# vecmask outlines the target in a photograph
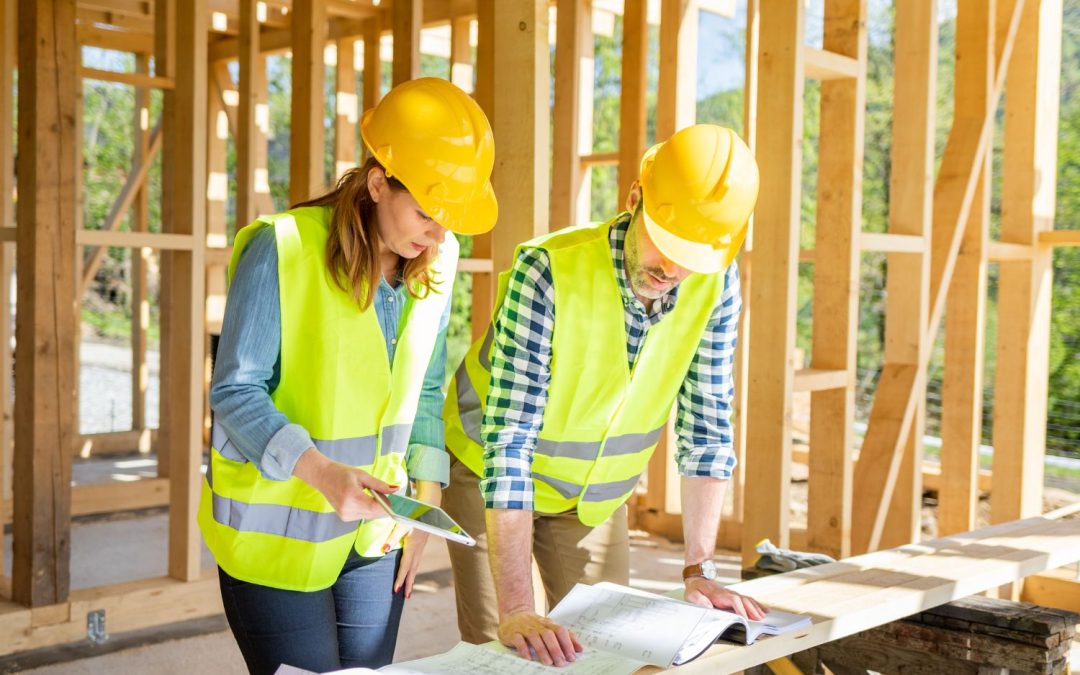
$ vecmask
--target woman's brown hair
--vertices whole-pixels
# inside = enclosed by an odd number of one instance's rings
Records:
[[[332,213],[326,250],[326,262],[329,275],[340,289],[352,297],[362,310],[366,310],[372,303],[374,296],[372,290],[378,286],[382,272],[379,260],[379,239],[376,206],[368,187],[368,175],[373,168],[383,168],[375,158],[370,158],[360,167],[349,170],[341,177],[333,190],[317,198],[298,204],[292,208],[319,206],[330,208]],[[424,298],[438,282],[433,276],[430,268],[437,251],[430,248],[414,259],[405,259],[400,276],[412,297]],[[392,191],[407,191],[404,184],[389,175],[386,180]]]

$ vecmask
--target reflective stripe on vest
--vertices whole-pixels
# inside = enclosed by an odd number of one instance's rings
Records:
[[[680,285],[674,310],[649,330],[631,372],[627,365],[624,308],[611,254],[608,225],[564,229],[520,246],[515,257],[528,248],[544,249],[551,264],[554,302],[559,319],[553,329],[551,374],[542,424],[534,449],[532,471],[535,487],[535,510],[544,513],[559,513],[576,508],[580,521],[593,526],[608,518],[633,490],[660,436],[713,312],[722,298],[724,275],[692,275]],[[473,343],[451,383],[444,412],[447,448],[475,473],[482,476],[484,447],[480,431],[491,377],[490,352],[495,337],[491,325],[481,339]],[[505,296],[509,275],[501,274],[495,315]]]

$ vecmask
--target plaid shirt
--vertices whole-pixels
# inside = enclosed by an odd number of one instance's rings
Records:
[[[525,249],[511,268],[505,299],[496,317],[491,357],[491,382],[480,432],[484,443],[484,474],[480,484],[487,508],[533,510],[532,455],[542,423],[549,382],[554,318],[553,283],[548,255],[541,248]],[[735,466],[730,416],[734,390],[732,370],[741,300],[737,265],[727,269],[725,291],[711,318],[678,395],[676,459],[681,475],[729,478]],[[630,213],[623,213],[610,228],[610,241],[615,271],[624,304],[629,365],[633,367],[647,330],[674,309],[678,286],[647,309],[634,295],[624,268],[623,244],[630,221]]]

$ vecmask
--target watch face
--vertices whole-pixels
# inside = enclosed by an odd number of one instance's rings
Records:
[[[717,575],[717,569],[715,563],[711,560],[706,560],[701,563],[702,576],[707,579],[715,579]]]

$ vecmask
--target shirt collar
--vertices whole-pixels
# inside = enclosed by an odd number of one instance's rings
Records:
[[[609,239],[617,282],[623,299],[623,304],[632,307],[642,314],[651,317],[661,317],[672,310],[677,299],[678,285],[656,301],[652,302],[649,308],[642,304],[634,294],[629,279],[626,275],[624,250],[625,242],[632,216],[631,212],[623,212],[617,216],[611,225],[609,232]]]

